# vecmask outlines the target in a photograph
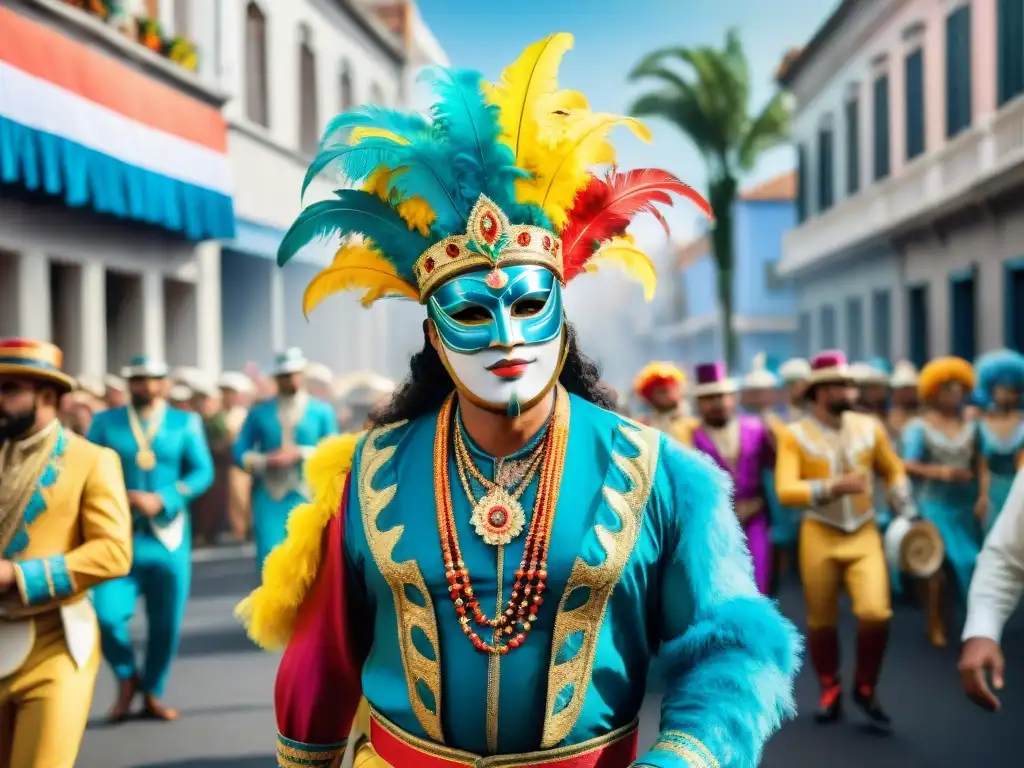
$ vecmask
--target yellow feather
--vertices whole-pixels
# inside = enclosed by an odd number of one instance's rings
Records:
[[[609,264],[623,268],[629,277],[641,284],[645,301],[649,302],[653,299],[657,282],[657,274],[655,266],[650,257],[636,246],[634,236],[624,235],[604,242],[586,264],[585,270],[592,273]]]
[[[383,296],[397,295],[419,300],[419,294],[416,288],[399,277],[394,266],[370,246],[366,240],[358,243],[346,243],[339,248],[331,265],[317,274],[309,284],[303,296],[303,310],[306,316],[328,296],[343,291],[357,289],[365,289],[361,302],[365,307]]]
[[[499,108],[501,126],[504,141],[513,149],[518,167],[529,169],[529,158],[538,152],[539,132],[538,118],[541,114],[538,106],[544,99],[557,91],[557,79],[559,67],[564,56],[573,46],[574,37],[567,33],[556,33],[528,47],[515,62],[504,70],[499,83],[488,89],[491,102]]]
[[[430,228],[436,218],[435,212],[422,197],[414,196],[398,204],[396,210],[403,220],[409,225],[410,229],[414,229],[424,236],[429,236]],[[394,175],[404,171],[400,168],[393,171],[386,168],[378,168],[367,180],[363,189],[374,194],[383,201],[392,204],[389,193],[388,186]]]
[[[373,137],[389,139],[395,143],[402,145],[406,145],[410,142],[403,137],[393,132],[380,128],[360,126],[353,129],[350,135],[349,140],[350,144],[356,145],[364,139]]]
[[[293,632],[299,609],[320,568],[323,545],[323,534],[332,518],[338,513],[346,478],[351,469],[355,450],[363,433],[332,436],[322,441],[305,464],[304,471],[313,493],[312,502],[297,506],[288,516],[286,538],[266,559],[262,575],[262,585],[236,606],[235,615],[245,625],[251,639],[266,650],[280,650],[287,644]]]

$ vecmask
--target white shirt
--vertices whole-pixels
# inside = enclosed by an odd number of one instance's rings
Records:
[[[1019,471],[1016,476],[1005,504],[995,524],[987,537],[977,561],[969,592],[967,617],[962,638],[983,637],[999,642],[1006,622],[1016,607],[1024,590],[1024,471]]]

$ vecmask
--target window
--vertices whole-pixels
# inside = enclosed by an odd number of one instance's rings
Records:
[[[372,104],[380,106],[386,106],[386,100],[382,89],[378,84],[374,83],[371,87],[370,92]]]
[[[857,297],[847,299],[845,308],[846,338],[846,350],[850,359],[859,360],[864,358],[864,324],[862,299]]]
[[[873,169],[875,182],[887,177],[890,172],[890,127],[889,80],[888,75],[881,75],[875,79],[873,89],[874,125],[873,137],[874,141],[874,158]]]
[[[1024,352],[1024,259],[1018,259],[1005,263],[1004,280],[1004,334],[1006,346],[1020,352]]]
[[[974,268],[950,274],[950,346],[953,355],[972,361],[976,353],[976,330],[975,271]]]
[[[818,186],[818,201],[817,210],[822,213],[832,207],[834,200],[834,189],[833,185],[834,169],[833,138],[833,131],[831,127],[825,127],[818,130],[818,153],[817,164]]]
[[[971,54],[971,4],[964,4],[948,15],[946,22],[946,132],[947,138],[955,136],[970,126],[972,121]],[[1016,44],[1021,45],[1018,37]]]
[[[245,43],[246,63],[246,117],[256,124],[269,127],[268,95],[267,90],[267,60],[266,19],[256,2],[249,2],[246,12],[246,39]]]
[[[877,290],[872,294],[873,342],[873,354],[887,359],[891,358],[891,340],[892,328],[891,317],[892,309],[891,294],[889,290]]]
[[[811,353],[811,316],[810,312],[804,311],[799,314],[797,336],[796,343],[797,347],[796,354],[803,357],[809,357]]]
[[[846,163],[846,193],[851,196],[857,193],[860,187],[860,134],[859,111],[859,99],[855,97],[846,102],[845,109]]]
[[[807,202],[806,198],[807,184],[807,174],[806,151],[804,146],[801,144],[797,146],[797,184],[796,209],[797,223],[801,223],[805,221],[807,217]]]
[[[339,82],[340,112],[345,112],[350,110],[355,104],[353,85],[350,67],[347,62],[342,62]]]
[[[777,269],[777,261],[764,262],[764,288],[767,293],[774,293],[784,289],[786,281],[779,276]]]
[[[315,154],[319,141],[319,133],[320,129],[317,100],[316,58],[312,48],[312,31],[303,24],[300,29],[299,64],[299,95],[300,99],[299,110],[300,117],[299,138],[299,149],[306,154]]]
[[[924,153],[926,140],[925,133],[925,100],[923,58],[923,51],[918,49],[906,57],[905,62],[906,130],[906,157],[908,161]]]
[[[996,29],[997,35],[998,104],[1003,104],[1024,92],[1024,47],[1021,43],[1024,38],[1024,0],[998,0]]]
[[[930,360],[930,344],[928,324],[928,285],[917,285],[908,288],[908,348],[911,361],[919,368],[924,366]]]
[[[820,308],[820,339],[819,348],[824,350],[833,349],[837,346],[836,335],[836,323],[835,308],[829,305]]]
[[[191,37],[190,4],[191,0],[175,0],[173,8],[173,13],[174,33],[176,36]]]

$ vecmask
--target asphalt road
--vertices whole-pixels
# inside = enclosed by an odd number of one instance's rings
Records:
[[[78,768],[263,768],[274,765],[273,748],[275,729],[271,698],[276,659],[251,647],[230,617],[234,602],[254,583],[252,560],[239,559],[198,563],[181,652],[167,692],[168,701],[182,710],[180,721],[170,724],[133,721],[113,729],[102,724],[102,715],[112,700],[114,689],[109,673],[103,670],[95,692],[94,723],[87,732]],[[782,730],[767,747],[762,766],[768,768],[1012,768],[1024,764],[1024,621],[1013,624],[1005,643],[1010,662],[1003,713],[992,716],[975,709],[960,694],[955,667],[956,649],[940,651],[926,645],[921,614],[912,606],[898,607],[881,693],[895,724],[895,735],[881,738],[863,729],[851,706],[846,722],[827,727],[817,726],[811,719],[817,689],[809,669],[802,671],[797,691],[802,716]],[[651,692],[642,713],[641,743],[649,744],[657,732],[659,702],[657,692]],[[783,609],[798,622],[801,618],[799,590],[791,585],[782,596]]]

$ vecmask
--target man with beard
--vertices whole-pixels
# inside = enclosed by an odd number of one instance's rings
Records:
[[[763,479],[765,471],[774,468],[775,454],[769,429],[760,417],[747,415],[737,416],[735,404],[736,382],[729,378],[724,363],[699,364],[695,371],[696,384],[693,391],[700,416],[700,424],[692,432],[691,445],[714,460],[733,480],[736,513],[744,531],[753,560],[756,584],[763,595],[769,592],[772,580],[771,547],[768,516]]]
[[[598,265],[625,261],[647,281],[649,261],[624,234],[633,216],[674,193],[697,196],[666,172],[650,170],[595,176],[584,169],[613,159],[607,142],[592,156],[581,142],[557,142],[549,130],[579,131],[578,120],[594,121],[578,94],[554,90],[557,66],[572,36],[555,35],[533,46],[491,87],[475,71],[435,69],[427,73],[437,99],[428,119],[369,106],[332,120],[315,169],[337,160],[363,189],[339,190],[336,199],[307,207],[283,239],[278,261],[285,263],[312,239],[338,233],[345,245],[307,291],[307,309],[335,290],[360,289],[366,302],[397,294],[425,303],[424,348],[412,358],[409,377],[367,435],[328,439],[307,463],[315,500],[291,514],[288,539],[268,557],[262,585],[239,609],[254,639],[268,647],[287,645],[275,687],[279,765],[330,765],[343,753],[362,694],[370,704],[364,728],[350,736],[360,766],[583,766],[756,765],[765,739],[792,710],[791,688],[799,639],[771,602],[758,594],[724,472],[655,430],[629,422],[605,409],[596,366],[581,355],[564,314],[562,285]],[[652,651],[659,648],[665,682],[662,731],[648,754],[637,761],[637,720]],[[369,142],[384,167],[346,164],[353,143]],[[405,169],[412,157],[437,159],[430,173],[391,174],[390,167]],[[502,127],[522,133],[517,164],[516,138],[502,139]],[[557,120],[542,113],[564,103]],[[551,196],[531,185],[555,183]],[[459,163],[457,183],[448,166]]]
[[[74,768],[91,705],[100,658],[96,615],[86,594],[91,587],[128,573],[131,561],[131,523],[122,474],[116,455],[65,429],[57,419],[57,400],[75,386],[73,380],[61,372],[62,352],[54,345],[26,340],[0,339],[0,765],[21,768]]]
[[[691,432],[698,422],[687,414],[684,400],[686,376],[677,366],[667,362],[651,362],[638,373],[633,382],[634,393],[654,412],[645,423],[685,444],[689,441]]]
[[[309,395],[303,386],[307,362],[299,348],[291,348],[277,356],[274,371],[277,396],[256,405],[249,412],[233,447],[233,457],[236,464],[252,476],[252,492],[251,503],[258,572],[262,572],[265,557],[285,538],[287,517],[292,508],[310,500],[311,496],[303,475],[303,464],[320,440],[337,433],[337,422],[332,406]]]
[[[191,529],[188,505],[207,490],[214,480],[213,464],[199,415],[170,408],[165,401],[167,366],[146,356],[137,356],[121,374],[128,381],[130,404],[96,415],[88,436],[92,442],[113,449],[120,458],[132,511],[134,560],[129,576],[98,586],[93,596],[100,622],[103,654],[119,682],[119,693],[109,715],[111,722],[121,722],[128,717],[137,694],[143,693],[145,715],[158,720],[176,720],[177,712],[163,703],[161,699],[180,637],[191,577]],[[140,596],[145,602],[148,627],[143,670],[140,674],[129,628]]]
[[[873,486],[876,473],[887,483],[890,498],[898,514],[916,515],[903,466],[878,419],[852,411],[856,396],[855,383],[841,351],[823,352],[812,361],[808,393],[810,413],[781,433],[777,462],[777,492],[783,505],[806,509],[800,532],[799,555],[807,614],[809,651],[821,688],[816,718],[823,723],[836,722],[843,712],[839,671],[838,610],[841,591],[846,588],[858,626],[853,700],[874,727],[888,730],[891,721],[879,703],[876,690],[888,637],[891,608],[889,578],[881,535],[875,521]]]

